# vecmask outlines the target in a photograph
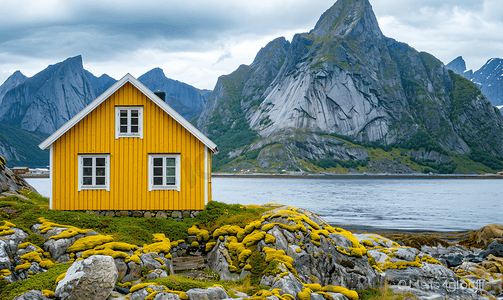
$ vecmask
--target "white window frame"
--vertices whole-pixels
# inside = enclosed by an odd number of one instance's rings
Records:
[[[115,106],[115,138],[117,139],[125,137],[138,137],[143,140],[143,106]],[[120,132],[120,110],[128,110],[127,127],[128,132],[124,133]],[[138,133],[131,133],[131,110],[138,110]]]
[[[78,154],[78,191],[85,190],[105,190],[110,191],[110,154]],[[94,184],[96,181],[96,158],[105,158],[105,185],[83,185],[83,158],[93,158],[92,173],[92,179]]]
[[[175,190],[180,191],[180,178],[181,180],[180,173],[180,154],[149,154],[149,191],[158,190]],[[153,164],[154,158],[163,158],[163,185],[153,185],[154,177],[153,173],[154,169],[154,165]],[[166,181],[166,176],[165,172],[166,168],[165,163],[165,158],[175,158],[175,185],[167,185],[165,181]]]

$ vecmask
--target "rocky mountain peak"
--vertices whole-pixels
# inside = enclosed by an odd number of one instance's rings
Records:
[[[363,20],[366,26],[359,28],[369,30],[367,32],[381,34],[377,21],[370,4],[368,0],[338,0],[332,7],[322,14],[315,27],[311,32],[316,37],[320,37],[329,36],[333,38],[338,37],[343,37],[347,35],[357,27],[358,23]]]
[[[10,76],[7,79],[0,87],[0,105],[1,105],[4,95],[10,90],[21,84],[26,81],[27,77],[24,75],[18,70],[17,70]]]
[[[465,72],[466,68],[466,64],[462,56],[459,56],[445,66],[447,67],[446,68],[453,71],[454,72],[459,75],[463,74]]]

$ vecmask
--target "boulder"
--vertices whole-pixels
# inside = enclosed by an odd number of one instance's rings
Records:
[[[282,276],[278,275],[275,280],[272,286],[271,285],[271,290],[276,289],[280,289],[279,293],[282,295],[285,294],[289,294],[295,297],[300,292],[302,292],[303,287],[304,287],[302,282],[297,279],[292,273],[288,272],[288,274],[284,276]]]
[[[13,298],[13,300],[50,300],[50,298],[46,297],[42,291],[38,290],[31,290],[29,291],[24,293]]]
[[[95,255],[83,260],[74,262],[67,272],[65,277],[58,284],[54,295],[64,300],[91,299],[107,299],[114,287],[118,276],[117,270],[113,258],[109,256]]]
[[[187,296],[188,296],[189,300],[219,300],[224,299],[231,298],[223,288],[219,287],[211,287],[206,289],[196,288],[191,289],[186,292]]]
[[[486,250],[482,251],[479,255],[481,257],[485,258],[490,255],[493,255],[497,257],[503,257],[503,243],[502,243],[498,241],[494,241],[488,246]]]
[[[121,282],[132,282],[137,280],[141,278],[141,265],[137,264],[133,261],[129,261],[127,265],[128,267],[128,273],[122,278]]]
[[[460,241],[459,243],[464,245],[480,247],[486,247],[494,241],[494,239],[503,238],[503,225],[495,224],[491,224],[486,226],[485,226],[478,230],[472,233],[468,239]]]
[[[155,284],[151,284],[153,285],[144,286],[144,287],[140,289],[135,291],[128,295],[130,300],[143,300],[151,294],[147,291],[147,289],[151,289],[155,292],[159,291],[163,291],[167,290],[162,286],[159,286]],[[157,298],[157,297],[154,299],[164,299],[162,298]]]

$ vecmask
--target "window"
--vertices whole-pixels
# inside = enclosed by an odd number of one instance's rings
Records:
[[[138,137],[143,138],[143,115],[142,113],[143,107],[126,107],[116,106],[116,140],[120,137]]]
[[[109,155],[107,154],[105,155],[79,155],[79,191],[83,189],[105,189],[109,191],[109,176],[110,172]]]
[[[153,190],[166,189],[171,189],[180,191],[180,166],[179,168],[180,155],[149,155],[149,191]]]

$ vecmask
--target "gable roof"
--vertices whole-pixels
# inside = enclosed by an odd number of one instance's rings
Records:
[[[128,73],[93,101],[81,111],[56,131],[38,146],[42,149],[46,149],[87,115],[113,94],[125,84],[129,82],[144,94],[148,98],[152,101],[171,117],[197,138],[211,150],[215,153],[218,153],[218,146],[213,142],[166,103],[130,74]]]

